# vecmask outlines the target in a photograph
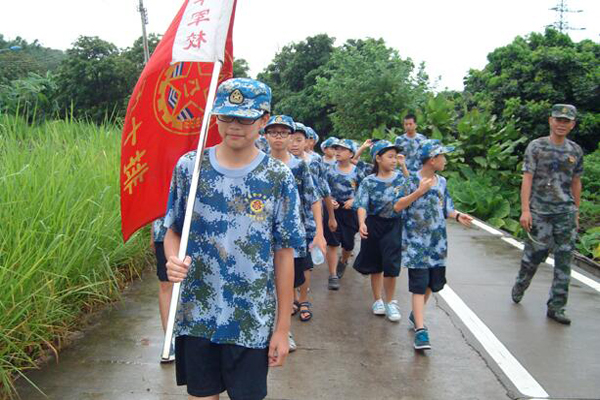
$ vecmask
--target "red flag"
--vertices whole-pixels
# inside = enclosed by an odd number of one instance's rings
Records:
[[[165,214],[171,177],[175,165],[180,156],[197,147],[213,66],[213,62],[195,62],[183,61],[170,64],[177,59],[203,59],[193,57],[211,45],[211,40],[218,41],[218,34],[209,25],[219,23],[209,0],[186,0],[145,67],[135,87],[129,103],[122,136],[121,165],[121,216],[123,237],[126,242],[135,231]],[[232,36],[236,1],[234,0],[227,30],[224,61],[219,78],[219,83],[233,76],[233,51]],[[221,140],[213,119],[208,132],[207,146],[215,145]],[[216,0],[212,0],[214,8],[222,7]]]

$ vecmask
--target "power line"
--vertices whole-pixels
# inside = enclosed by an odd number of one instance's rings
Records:
[[[575,10],[569,9],[566,0],[559,0],[557,5],[549,10],[555,11],[557,14],[557,20],[552,24],[547,27],[553,27],[562,33],[572,30],[584,30],[587,28],[576,28],[570,26],[567,20],[567,13],[582,13],[584,10]]]

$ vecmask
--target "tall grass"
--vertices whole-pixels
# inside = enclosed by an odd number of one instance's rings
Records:
[[[73,121],[53,121],[32,127],[17,117],[0,114],[0,398],[14,396],[13,377],[35,367],[35,360],[50,350],[55,352],[65,334],[76,326],[81,314],[118,297],[120,285],[144,264],[146,242],[139,234],[123,245],[120,233],[119,178],[120,130],[112,126],[99,126]]]

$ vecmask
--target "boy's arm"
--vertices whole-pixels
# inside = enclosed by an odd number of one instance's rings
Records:
[[[530,199],[531,195],[533,174],[529,172],[524,172],[523,177],[521,188],[521,211],[520,224],[525,230],[529,232],[532,226],[532,219],[530,211]]]
[[[362,153],[368,148],[370,148],[371,144],[371,139],[368,139],[358,148],[356,153],[350,161],[352,164],[356,165],[358,162]]]
[[[284,248],[275,251],[274,259],[275,277],[275,283],[277,295],[277,319],[276,326],[270,341],[269,350],[269,367],[282,366],[289,351],[289,344],[288,337],[290,329],[293,298],[294,269],[293,248]]]
[[[432,186],[434,182],[433,178],[425,178],[420,181],[419,186],[416,190],[407,196],[401,198],[394,204],[393,209],[397,213],[411,205],[415,201],[426,193]]]
[[[313,240],[313,245],[317,245],[324,255],[326,251],[326,243],[324,237],[323,223],[322,212],[322,204],[320,200],[312,204],[311,208],[315,222],[316,226],[316,230],[315,237]]]
[[[335,208],[332,197],[328,196],[324,198],[325,202],[326,208],[328,212],[328,225],[329,229],[333,232],[336,231],[337,227],[337,222],[335,218],[334,210]]]

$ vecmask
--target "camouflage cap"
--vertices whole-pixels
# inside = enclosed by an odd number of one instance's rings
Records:
[[[290,116],[284,115],[275,115],[277,116],[272,116],[267,123],[264,129],[266,130],[267,129],[271,126],[277,125],[281,125],[286,127],[288,128],[293,132],[295,129],[295,124],[293,120]]]
[[[357,145],[350,139],[339,139],[336,143],[331,146],[334,147],[340,147],[345,148],[349,150],[354,154],[356,154],[357,149]]]
[[[576,107],[572,105],[568,104],[553,104],[551,112],[551,116],[555,118],[566,118],[570,120],[575,120],[577,112]]]
[[[398,153],[400,151],[399,147],[386,140],[381,140],[376,142],[371,146],[370,153],[373,160],[374,160],[376,155],[378,155],[385,150],[392,148],[396,149]]]
[[[428,158],[432,158],[438,155],[443,154],[449,153],[454,151],[454,146],[444,146],[439,140],[433,139],[429,139],[422,142],[420,146],[420,155],[421,161]]]
[[[296,122],[294,123],[295,129],[294,127],[294,132],[301,132],[306,136],[304,137],[309,138],[309,134],[308,134],[306,126],[300,122]]]
[[[223,115],[244,118],[256,119],[260,117],[265,113],[269,113],[271,105],[271,89],[265,84],[257,80],[246,78],[232,78],[221,83],[218,87],[214,104],[212,114],[217,115]]]
[[[308,134],[308,138],[311,139],[315,140],[315,142],[316,144],[319,140],[319,138],[315,130],[311,127],[308,127],[307,125],[306,129]]]
[[[336,143],[337,143],[338,139],[335,137],[330,137],[328,138],[322,142],[320,146],[321,150],[331,147]]]

